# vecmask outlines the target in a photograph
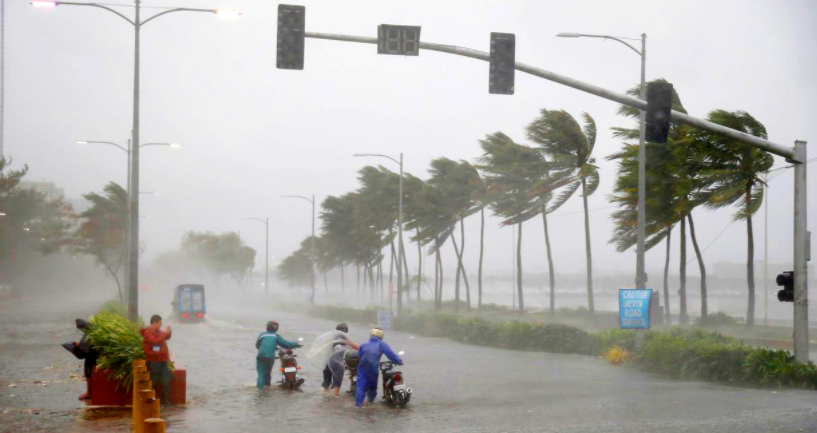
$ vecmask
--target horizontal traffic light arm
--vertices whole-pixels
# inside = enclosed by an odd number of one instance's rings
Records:
[[[806,163],[800,160],[800,155],[796,155],[793,148],[785,146],[702,119],[675,111],[671,111],[671,120],[723,135],[795,162]],[[561,75],[517,61],[514,66],[516,70],[523,72],[619,103],[645,112],[647,108],[647,102],[640,99],[606,89]],[[447,53],[487,61],[491,61],[489,53],[468,48],[427,42],[420,42],[419,47],[423,49]],[[359,43],[378,44],[378,38],[310,32],[305,32],[305,38],[321,39]]]

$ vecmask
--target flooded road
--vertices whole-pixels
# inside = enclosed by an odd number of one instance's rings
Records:
[[[401,411],[378,404],[369,409],[357,410],[349,396],[329,400],[320,393],[321,372],[302,359],[304,383],[302,392],[287,392],[276,389],[256,390],[255,339],[267,320],[274,319],[282,324],[279,333],[289,339],[304,337],[307,347],[316,336],[333,329],[336,323],[282,312],[249,303],[239,308],[221,309],[212,303],[209,323],[194,325],[171,324],[175,332],[169,346],[175,360],[188,370],[188,405],[162,410],[170,431],[184,432],[348,432],[666,432],[697,431],[720,432],[817,432],[817,392],[746,389],[699,382],[683,382],[643,373],[634,368],[614,367],[595,357],[519,352],[463,345],[442,339],[426,338],[393,331],[386,333],[386,341],[396,350],[405,350],[405,383],[415,390],[409,407]],[[90,313],[79,309],[73,314],[15,314],[15,305],[5,304],[0,311],[0,431],[125,432],[130,430],[128,412],[86,409],[75,399],[85,388],[79,377],[81,364],[58,345],[79,338],[72,326],[73,317]],[[352,324],[350,333],[358,343],[367,338],[368,328]]]

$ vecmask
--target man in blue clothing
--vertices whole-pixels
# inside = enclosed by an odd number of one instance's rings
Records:
[[[298,342],[290,342],[276,334],[279,327],[279,323],[273,320],[267,323],[266,332],[262,332],[258,337],[256,343],[256,348],[258,349],[256,361],[258,374],[257,385],[257,389],[262,389],[266,386],[271,386],[271,374],[274,363],[277,347],[292,348],[302,347]]]
[[[357,407],[362,407],[367,397],[369,405],[373,403],[377,393],[380,360],[384,353],[389,360],[399,365],[403,365],[403,362],[399,356],[393,352],[389,346],[383,341],[384,333],[382,329],[378,328],[374,328],[371,332],[371,337],[369,341],[361,345],[359,351],[358,381],[356,386],[355,401]]]

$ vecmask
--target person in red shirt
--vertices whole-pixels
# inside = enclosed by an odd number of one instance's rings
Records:
[[[169,353],[166,341],[171,338],[171,327],[168,325],[164,331],[161,330],[162,324],[162,317],[158,315],[152,315],[150,322],[150,327],[141,327],[140,332],[143,338],[143,347],[146,362],[154,388],[156,392],[156,396],[162,403],[171,402],[164,397],[169,396],[169,383],[170,379],[169,360]],[[157,387],[158,383],[162,386]]]

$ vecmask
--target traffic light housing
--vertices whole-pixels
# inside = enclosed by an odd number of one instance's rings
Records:
[[[302,70],[304,66],[305,14],[305,6],[279,4],[278,11],[277,34],[277,52],[276,67],[279,69]]]
[[[671,83],[661,82],[653,82],[648,84],[647,93],[646,134],[646,142],[666,143],[668,137],[670,121],[670,114],[672,106],[673,86]]]
[[[781,273],[777,276],[776,281],[777,285],[783,287],[783,290],[778,291],[777,297],[780,302],[794,302],[794,272],[790,271]]]
[[[498,33],[492,32],[490,36],[489,94],[503,94],[510,95],[514,94],[515,70],[515,35],[507,33]]]

